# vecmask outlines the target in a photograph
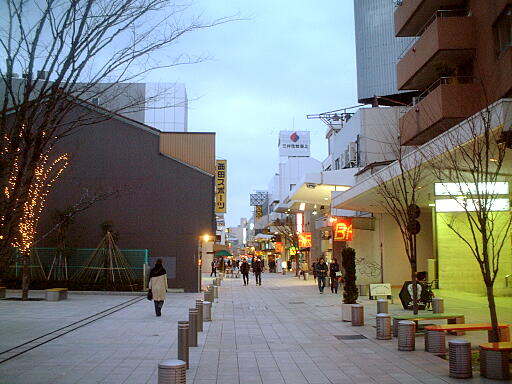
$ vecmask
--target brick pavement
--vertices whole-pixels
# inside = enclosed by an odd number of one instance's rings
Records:
[[[396,340],[384,341],[375,340],[374,316],[376,304],[365,300],[366,326],[357,328],[340,321],[340,307],[341,295],[333,295],[327,290],[320,296],[312,281],[303,281],[289,275],[285,276],[264,273],[262,287],[255,286],[252,278],[250,286],[244,287],[240,279],[224,279],[220,291],[220,298],[213,308],[213,322],[207,323],[199,337],[199,347],[190,349],[190,368],[187,372],[187,382],[199,384],[266,383],[272,384],[375,383],[421,383],[428,384],[461,382],[448,377],[448,362],[423,352],[423,337],[417,337],[417,352],[398,352],[396,346]],[[0,365],[0,384],[67,383],[156,383],[157,363],[166,358],[176,358],[176,321],[188,319],[188,308],[193,306],[198,294],[169,294],[160,319],[154,316],[152,303],[144,300],[35,349]],[[42,332],[65,324],[130,298],[115,296],[83,296],[70,294],[69,300],[55,303],[43,302],[20,303],[0,300],[0,341],[2,348]],[[335,335],[362,335],[367,339],[349,340],[338,340]],[[482,379],[477,374],[469,383],[486,383],[494,381]],[[392,311],[400,310],[398,305],[390,305]],[[471,313],[466,320],[471,321]]]

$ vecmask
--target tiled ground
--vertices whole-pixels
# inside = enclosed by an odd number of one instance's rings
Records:
[[[199,338],[199,347],[190,349],[190,368],[187,372],[187,382],[200,384],[265,383],[273,384],[372,383],[453,383],[462,381],[448,378],[448,362],[423,352],[423,337],[417,337],[417,352],[398,352],[395,340],[375,341],[374,317],[376,304],[363,299],[365,305],[366,325],[358,328],[340,321],[340,297],[327,292],[320,296],[312,281],[299,280],[291,276],[272,275],[265,273],[262,287],[255,286],[253,279],[250,286],[244,287],[240,279],[224,279],[220,291],[220,297],[213,310],[214,321],[206,324]],[[154,316],[151,302],[144,300],[0,365],[0,384],[65,383],[157,383],[157,365],[160,360],[176,357],[177,321],[188,319],[188,311],[200,294],[169,294],[160,319]],[[0,348],[5,348],[82,318],[129,299],[125,296],[86,296],[70,294],[69,300],[56,303],[0,301]],[[454,298],[444,291],[446,311],[464,311],[467,322],[485,320],[485,302],[473,297]],[[511,322],[510,301],[504,301],[500,304],[501,321]],[[485,333],[474,332],[467,335],[473,344],[485,339]],[[335,335],[364,335],[368,339],[340,340]],[[477,383],[492,382],[480,378],[477,372],[474,378],[465,382]],[[399,305],[389,305],[392,312],[400,311]]]

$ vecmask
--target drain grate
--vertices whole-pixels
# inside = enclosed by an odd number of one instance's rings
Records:
[[[304,302],[302,301],[298,301],[294,302],[289,302],[289,304],[304,304]]]
[[[335,335],[333,336],[339,340],[352,340],[363,339],[367,339],[367,337],[363,335]]]

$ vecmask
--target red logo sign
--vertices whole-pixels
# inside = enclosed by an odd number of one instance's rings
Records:
[[[303,233],[298,233],[299,247],[300,248],[311,248],[312,246],[312,236],[311,232],[301,232]]]
[[[294,143],[298,141],[300,137],[299,136],[295,131],[290,137],[290,138]]]
[[[275,252],[278,253],[282,253],[284,249],[283,244],[283,242],[276,242],[275,245]]]
[[[336,222],[333,224],[334,238],[335,241],[352,241],[352,219],[342,219],[338,218]]]

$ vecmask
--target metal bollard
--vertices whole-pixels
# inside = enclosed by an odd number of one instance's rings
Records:
[[[213,289],[214,295],[214,299],[218,299],[218,290],[219,292],[218,286],[214,286]]]
[[[382,313],[388,313],[388,301],[385,299],[378,299],[377,302],[377,314]]]
[[[363,326],[364,324],[364,309],[363,305],[359,304],[352,304],[351,307],[351,316],[352,326]]]
[[[212,320],[211,315],[211,305],[212,303],[208,301],[204,301],[203,304],[203,320],[206,321],[210,321]]]
[[[158,384],[186,384],[186,362],[179,360],[167,360],[159,363],[158,368]]]
[[[192,347],[196,347],[198,346],[197,339],[197,319],[198,313],[197,309],[193,308],[189,308],[189,346]]]
[[[209,297],[209,293],[208,291],[204,291],[203,295],[204,299],[202,300],[207,301],[208,301]]]
[[[459,378],[464,379],[472,377],[472,368],[471,349],[471,345],[469,341],[461,339],[456,339],[448,341],[449,349],[449,376],[453,378]]]
[[[220,277],[218,278],[217,279],[217,284],[215,285],[220,286],[221,286],[222,279]]]
[[[178,321],[178,359],[186,362],[186,368],[189,369],[189,344],[188,346],[189,322],[187,321]]]
[[[218,284],[218,278],[214,278],[216,279],[213,279],[212,285],[215,286],[219,285]]]
[[[415,350],[415,336],[416,326],[415,322],[407,320],[403,320],[398,322],[398,351],[411,351]]]
[[[433,313],[444,313],[444,300],[441,298],[433,298],[432,301],[432,307]]]
[[[376,338],[379,340],[388,340],[392,338],[391,333],[391,317],[389,314],[385,313],[378,313],[376,316]]]
[[[196,308],[198,312],[197,321],[197,328],[198,332],[202,332],[203,330],[203,300],[198,299],[197,301],[196,299]]]

